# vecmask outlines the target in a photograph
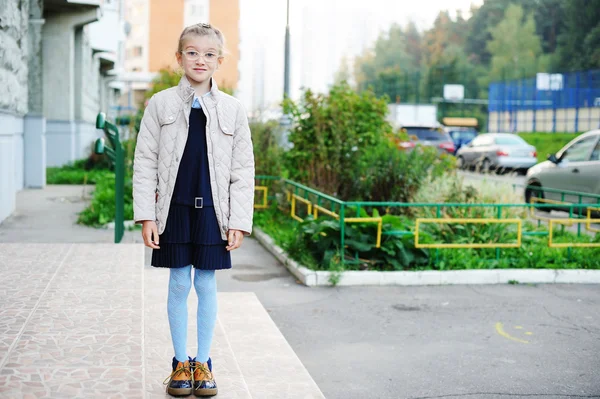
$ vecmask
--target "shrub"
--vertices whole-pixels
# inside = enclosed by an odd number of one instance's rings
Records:
[[[351,198],[364,201],[384,201],[411,202],[420,188],[426,185],[433,184],[434,180],[449,170],[454,168],[455,162],[453,157],[446,155],[440,157],[436,149],[429,147],[417,147],[411,152],[400,151],[389,141],[384,141],[364,154],[363,169],[354,171],[357,177],[348,191]]]
[[[78,223],[95,227],[100,227],[115,219],[115,173],[105,172],[98,181],[96,185],[93,198],[89,206],[79,214]],[[133,219],[132,186],[131,179],[126,179],[124,189],[125,193],[124,198],[124,219],[129,220]]]
[[[255,174],[259,175],[282,176],[283,150],[280,145],[281,135],[281,129],[277,121],[260,122],[258,121],[250,121],[250,128],[252,136],[255,159]]]
[[[294,146],[285,153],[285,165],[291,179],[343,200],[410,201],[421,185],[428,181],[428,176],[436,176],[455,167],[451,156],[440,156],[433,148],[419,147],[410,152],[401,151],[393,143],[399,139],[386,119],[387,111],[387,99],[377,99],[371,91],[355,92],[344,82],[331,89],[328,95],[315,95],[310,90],[306,91],[300,103],[296,104],[289,99],[284,102],[284,111],[292,116],[293,126],[289,139]]]
[[[342,199],[347,199],[352,191],[352,184],[357,170],[364,170],[366,159],[363,155],[384,140],[385,135],[391,133],[391,127],[385,119],[387,111],[387,103],[385,99],[377,99],[372,92],[366,91],[360,94],[355,92],[345,83],[332,87],[328,95],[315,94],[307,89],[299,105],[288,99],[284,103],[284,111],[290,115],[294,125],[288,139],[294,146],[286,153],[285,164],[291,179]]]

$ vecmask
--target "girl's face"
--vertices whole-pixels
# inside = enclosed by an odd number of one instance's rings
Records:
[[[201,83],[209,81],[224,59],[220,55],[218,42],[210,36],[192,35],[184,39],[181,52],[177,52],[177,59],[179,64],[184,70],[185,74],[192,82]]]

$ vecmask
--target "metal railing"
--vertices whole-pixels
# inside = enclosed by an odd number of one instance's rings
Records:
[[[104,138],[98,138],[95,143],[94,150],[96,154],[106,154],[112,165],[114,165],[115,175],[115,226],[114,243],[120,243],[124,234],[124,173],[124,151],[117,126],[106,120],[106,115],[102,112],[97,115],[96,124],[96,129],[102,129],[110,145],[106,146]]]
[[[557,248],[567,248],[570,254],[571,247],[581,247],[598,248],[600,243],[592,242],[581,243],[567,242],[555,242],[553,232],[555,225],[561,225],[563,232],[565,227],[577,224],[577,237],[581,236],[583,223],[588,232],[595,233],[600,231],[592,225],[600,223],[600,219],[592,217],[594,212],[600,211],[600,195],[552,189],[540,189],[545,192],[560,194],[563,201],[545,201],[539,196],[530,203],[503,203],[499,204],[481,203],[413,203],[358,201],[343,201],[296,182],[271,176],[257,176],[257,181],[277,180],[281,182],[289,203],[290,218],[302,222],[304,217],[311,216],[316,220],[321,213],[340,222],[340,242],[341,262],[359,262],[358,251],[351,255],[352,260],[346,259],[345,230],[347,223],[375,223],[377,227],[374,238],[375,248],[380,248],[382,236],[414,236],[414,248],[426,248],[435,250],[435,260],[439,259],[439,249],[495,249],[495,258],[500,259],[502,248],[522,248],[524,236],[548,236],[548,247]],[[510,231],[505,238],[511,238],[511,242],[495,242],[439,243],[422,241],[423,233],[421,227],[430,224],[444,225],[457,224],[484,224],[513,225],[517,228]],[[414,229],[383,231],[384,219],[374,210],[370,216],[368,211],[378,209],[388,214],[394,208],[404,208],[414,214]],[[540,217],[534,212],[537,210],[549,210],[558,209],[568,213],[567,218]],[[537,221],[538,229],[543,221],[549,222],[548,231],[535,230],[535,224],[526,222],[532,216],[532,221]],[[564,201],[565,196],[576,196],[578,204]],[[592,199],[594,203],[583,203],[585,198]],[[522,210],[521,215],[514,216],[517,210]],[[533,190],[541,188],[532,185]],[[266,204],[257,208],[267,208]]]

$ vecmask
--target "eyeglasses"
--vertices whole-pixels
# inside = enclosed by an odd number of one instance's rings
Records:
[[[219,57],[219,55],[215,53],[210,51],[209,52],[201,53],[193,50],[183,51],[182,53],[186,60],[192,61],[196,61],[202,57],[208,63],[216,62],[216,61]]]

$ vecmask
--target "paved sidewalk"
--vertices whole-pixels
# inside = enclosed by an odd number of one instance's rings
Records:
[[[0,244],[0,301],[3,305],[0,311],[0,398],[167,398],[162,381],[168,376],[172,355],[167,315],[165,311],[168,274],[143,266],[143,247],[139,244]],[[216,378],[221,391],[218,398],[295,398],[302,399],[323,397],[317,386],[253,293],[218,293],[219,313],[212,350]],[[196,319],[195,314],[197,299],[191,294],[188,303],[189,318],[188,341],[195,342]],[[195,345],[191,345],[189,353],[195,353]]]
[[[17,210],[0,225],[0,243],[35,243],[114,243],[114,230],[91,228],[77,224],[78,213],[85,209],[92,197],[93,185],[49,185],[42,189],[29,189],[20,191],[17,195]],[[123,243],[143,242],[139,231],[125,231]]]

